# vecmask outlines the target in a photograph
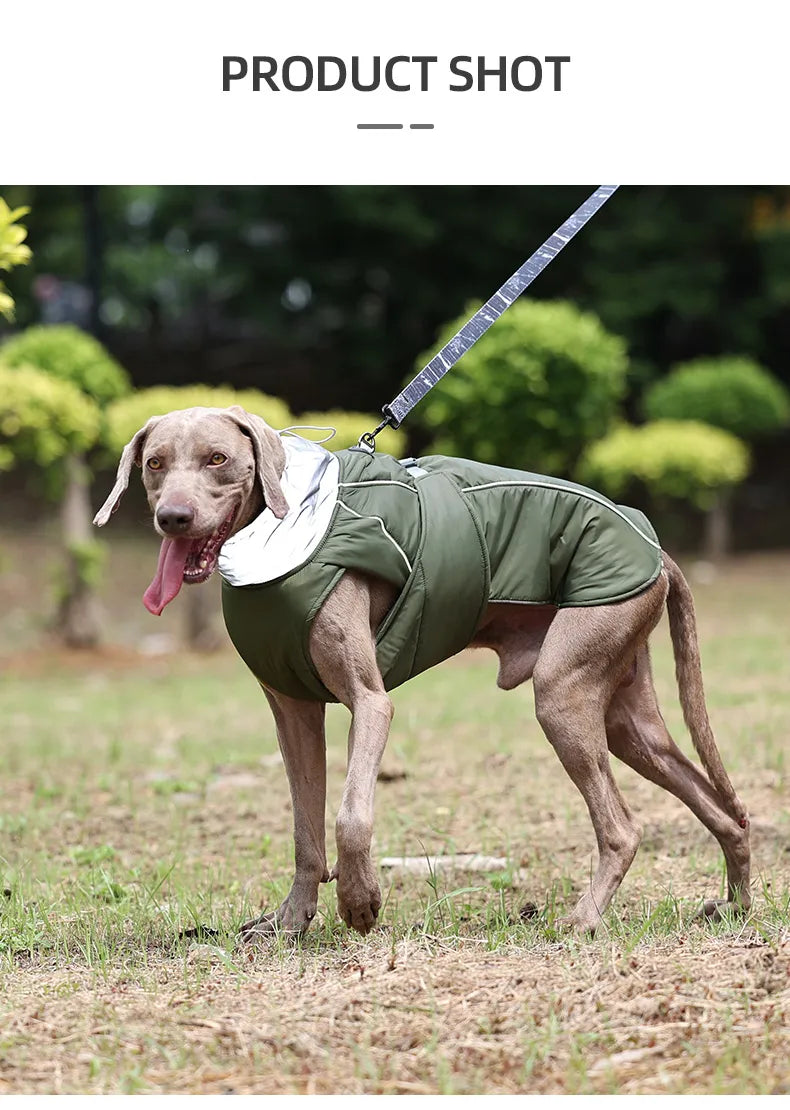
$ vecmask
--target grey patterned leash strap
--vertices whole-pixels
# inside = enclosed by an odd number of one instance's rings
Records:
[[[618,186],[601,186],[583,203],[462,327],[415,377],[393,401],[383,407],[384,420],[374,431],[366,433],[360,438],[359,445],[374,451],[376,435],[388,425],[397,429],[411,410],[525,290],[614,193]]]

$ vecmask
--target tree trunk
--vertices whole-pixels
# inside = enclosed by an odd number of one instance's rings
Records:
[[[714,503],[706,515],[704,547],[705,556],[710,562],[715,563],[721,562],[729,553],[731,540],[731,508],[729,492],[723,491],[718,494]]]
[[[89,497],[89,472],[82,457],[75,455],[65,459],[66,486],[61,508],[61,530],[64,549],[64,573],[56,622],[56,631],[67,647],[83,649],[96,646],[101,641],[101,625],[100,610],[95,588],[100,548],[92,533],[92,512]]]
[[[208,585],[187,586],[185,590],[185,639],[190,650],[207,653],[218,651],[223,638],[216,621],[217,599],[215,590]]]

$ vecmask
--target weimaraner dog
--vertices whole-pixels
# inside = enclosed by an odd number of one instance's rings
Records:
[[[704,902],[703,914],[717,917],[726,906],[741,912],[750,906],[748,818],[721,761],[706,711],[692,596],[682,573],[668,555],[660,553],[663,564],[654,583],[636,596],[618,603],[578,608],[491,603],[486,607],[469,644],[493,649],[499,657],[498,685],[505,690],[533,678],[537,717],[547,737],[587,805],[597,841],[598,868],[565,923],[579,931],[594,931],[636,854],[641,830],[611,774],[609,752],[680,799],[718,840],[726,862],[728,900]],[[375,925],[382,894],[370,852],[374,815],[374,791],[394,709],[377,664],[375,633],[394,601],[395,589],[381,578],[348,570],[323,602],[310,628],[309,651],[314,670],[326,689],[351,712],[346,781],[336,822],[337,863],[328,870],[325,844],[325,706],[321,701],[296,699],[264,686],[274,717],[293,802],[296,875],[280,908],[242,926],[241,937],[250,941],[274,932],[303,934],[316,913],[319,883],[337,880],[338,911],[345,923],[364,934]],[[94,523],[105,525],[127,487],[134,464],[141,467],[156,530],[165,539],[149,608],[159,611],[184,583],[204,582],[216,567],[220,546],[268,509],[280,520],[289,509],[281,484],[286,455],[280,435],[259,418],[235,407],[227,409],[193,408],[151,418],[123,450],[115,486]],[[652,679],[647,640],[667,605],[683,715],[706,774],[685,757],[670,737],[660,712]],[[277,638],[278,628],[266,628],[259,635]]]

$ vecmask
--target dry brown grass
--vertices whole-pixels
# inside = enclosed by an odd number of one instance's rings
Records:
[[[623,1093],[786,1091],[790,1006],[790,952],[786,941],[769,945],[750,932],[726,938],[674,937],[624,952],[620,943],[506,945],[492,953],[471,938],[459,944],[429,938],[349,940],[341,953],[294,953],[276,961],[262,953],[231,971],[210,946],[195,946],[185,960],[155,960],[148,965],[145,986],[119,970],[98,978],[84,969],[41,965],[22,968],[4,1028],[0,1086],[14,1092],[143,1090],[218,1093],[618,1092]]]
[[[726,763],[753,816],[756,904],[748,920],[709,927],[692,920],[700,899],[722,888],[719,849],[684,807],[624,768],[617,775],[645,830],[642,848],[604,929],[592,940],[559,936],[552,925],[590,875],[593,840],[586,812],[534,722],[529,690],[498,694],[488,656],[466,654],[398,691],[396,720],[384,766],[405,775],[379,785],[376,852],[383,855],[477,851],[506,856],[530,875],[526,886],[501,875],[448,874],[434,879],[384,874],[385,904],[379,929],[362,940],[336,922],[332,887],[323,890],[320,917],[305,943],[247,951],[236,947],[232,930],[250,911],[283,897],[290,872],[290,806],[266,706],[235,658],[140,657],[130,652],[127,634],[139,618],[121,604],[122,650],[78,662],[54,652],[5,653],[0,709],[7,726],[0,822],[0,976],[0,1092],[378,1093],[775,1092],[790,1090],[790,837],[787,734],[790,727],[790,599],[783,588],[790,562],[779,556],[737,561],[712,584],[696,586],[711,710]],[[329,715],[330,818],[342,787],[346,717],[340,709]],[[655,648],[657,681],[671,729],[683,735],[664,628]],[[191,938],[178,935],[199,922],[219,932]],[[541,914],[522,922],[518,911],[529,899]],[[12,605],[9,619],[21,628],[21,609]],[[136,570],[134,552],[127,559],[137,592]]]

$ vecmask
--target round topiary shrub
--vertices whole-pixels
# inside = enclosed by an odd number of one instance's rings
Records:
[[[31,366],[54,377],[71,383],[102,406],[129,392],[131,384],[126,372],[94,337],[74,326],[65,325],[42,325],[29,328],[7,341],[0,349],[0,361],[7,367]]]
[[[283,401],[254,390],[235,390],[231,387],[196,385],[180,387],[159,386],[139,391],[113,403],[107,410],[108,438],[114,453],[118,453],[150,416],[195,406],[222,408],[237,405],[265,419],[276,431],[291,426],[312,425],[335,429],[336,435],[324,445],[332,451],[355,445],[363,432],[371,430],[379,423],[380,418],[369,414],[333,410],[325,412],[308,412],[295,417]],[[406,438],[402,432],[387,428],[376,439],[377,451],[395,455],[402,454]],[[321,439],[320,433],[306,430],[300,433],[310,439]]]
[[[433,433],[432,451],[470,457],[477,460],[550,473],[570,473],[585,444],[607,433],[626,389],[627,354],[624,340],[606,331],[597,316],[566,302],[540,302],[523,299],[515,303],[428,394],[416,414]],[[419,370],[458,330],[478,305],[469,305],[463,317],[448,323],[440,335],[435,349],[417,360]]]
[[[665,420],[636,427],[624,425],[588,448],[581,457],[577,472],[578,479],[616,499],[623,497],[634,483],[641,483],[656,499],[679,499],[702,509],[712,509],[722,493],[743,481],[749,470],[750,460],[748,448],[732,434],[698,422]]]
[[[730,432],[746,440],[751,440],[773,433],[790,424],[790,393],[771,373],[749,358],[737,356],[716,358],[703,358],[676,366],[667,377],[655,383],[646,393],[644,404],[645,412],[649,420],[696,420]]]
[[[0,470],[8,469],[17,462],[28,461],[45,471],[68,456],[91,449],[98,438],[100,429],[100,414],[98,406],[68,381],[60,381],[32,367],[24,366],[11,370],[0,364]]]
[[[60,602],[56,625],[65,643],[75,647],[94,647],[101,638],[100,611],[95,593],[99,546],[92,534],[89,482],[92,474],[85,456],[87,446],[76,447],[65,455],[59,468],[50,467],[46,477],[52,491],[59,490],[61,528],[66,564],[59,592]],[[99,434],[91,447],[100,447],[106,442],[105,411],[109,403],[130,391],[131,383],[125,371],[95,338],[72,325],[34,326],[11,338],[0,349],[0,363],[9,375],[19,374],[28,366],[48,376],[54,385],[67,385],[79,391],[85,400],[95,403],[99,421]]]
[[[115,456],[151,416],[193,407],[210,407],[223,408],[239,405],[247,411],[263,418],[271,427],[278,429],[294,423],[295,419],[283,401],[254,390],[236,390],[229,386],[212,386],[198,384],[182,386],[156,386],[141,390],[114,402],[107,410],[107,442]]]
[[[34,367],[19,365],[12,369],[0,363],[0,471],[20,462],[29,462],[50,496],[60,501],[64,562],[58,577],[58,611],[54,624],[69,647],[95,646],[99,638],[99,619],[93,594],[101,562],[101,548],[90,535],[90,509],[87,497],[87,471],[81,460],[83,454],[95,446],[102,433],[102,415],[98,404],[68,380],[61,380]]]

